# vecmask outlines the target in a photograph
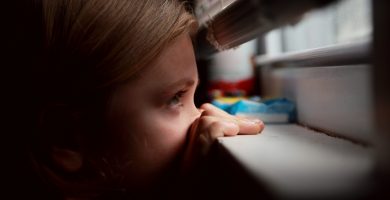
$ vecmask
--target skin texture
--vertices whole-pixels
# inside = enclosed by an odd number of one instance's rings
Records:
[[[112,104],[111,117],[115,123],[115,127],[120,134],[128,136],[129,145],[128,145],[131,158],[128,172],[134,177],[138,177],[138,181],[145,181],[160,173],[161,170],[166,168],[175,157],[182,149],[185,143],[187,131],[191,125],[200,115],[199,110],[195,107],[193,99],[198,80],[197,71],[191,41],[189,35],[182,35],[155,60],[148,68],[144,70],[139,78],[126,84],[119,89],[114,96]]]
[[[68,0],[18,1],[6,8],[10,11],[9,24],[4,24],[4,31],[7,35],[4,48],[10,54],[5,73],[10,78],[6,98],[10,100],[10,112],[5,114],[11,121],[12,131],[4,141],[11,144],[9,149],[17,151],[11,153],[11,180],[15,182],[13,195],[22,191],[31,198],[40,199],[93,199],[99,196],[131,195],[135,193],[145,194],[139,187],[147,188],[156,182],[161,183],[170,189],[161,177],[165,175],[170,178],[171,172],[178,172],[180,165],[187,169],[195,165],[199,157],[204,156],[216,137],[240,134],[256,134],[262,129],[262,122],[248,124],[208,104],[196,109],[193,101],[198,78],[193,48],[189,34],[194,34],[197,28],[196,19],[186,11],[184,3],[172,0],[161,1],[99,0],[72,1]]]
[[[205,154],[215,138],[223,136],[233,136],[239,133],[248,134],[257,134],[265,127],[261,121],[250,121],[234,117],[215,107],[210,104],[205,104],[199,109],[194,106],[194,95],[198,81],[197,69],[191,40],[189,34],[182,34],[152,63],[150,67],[144,70],[141,76],[118,89],[113,98],[110,119],[115,122],[115,129],[129,141],[127,152],[129,152],[128,175],[139,184],[146,184],[168,167],[181,151],[185,151],[184,168],[188,168],[196,162],[196,158]],[[186,138],[189,137],[189,143],[186,147]]]

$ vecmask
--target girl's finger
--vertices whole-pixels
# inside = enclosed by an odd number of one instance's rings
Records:
[[[232,118],[233,116],[221,109],[209,103],[204,103],[206,104],[201,105],[200,109],[204,110],[203,114],[207,116],[214,116],[224,118]]]
[[[230,119],[221,118],[213,116],[201,116],[198,121],[197,129],[198,129],[200,133],[198,134],[206,134],[209,138],[210,136],[210,140],[213,140],[218,137],[227,136],[237,135],[239,131],[239,127],[235,121]]]
[[[183,170],[185,170],[190,167],[190,166],[194,161],[192,160],[194,155],[206,155],[215,139],[219,137],[226,136],[237,135],[239,131],[238,125],[233,121],[227,121],[227,120],[212,116],[202,116],[194,122],[189,130],[189,136],[188,134],[189,139],[187,149],[184,155],[183,162]]]
[[[204,110],[202,114],[202,115],[209,116],[214,116],[218,117],[223,118],[228,121],[233,121],[238,125],[240,134],[256,134],[260,132],[264,129],[264,124],[261,120],[255,119],[254,120],[250,119],[245,119],[247,118],[233,116],[209,103],[208,103],[201,105],[201,109]]]
[[[237,118],[235,118],[237,124],[239,128],[239,133],[242,134],[257,134],[261,132],[264,128],[264,124],[261,120],[255,119]]]

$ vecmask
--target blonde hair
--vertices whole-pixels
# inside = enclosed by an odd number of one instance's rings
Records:
[[[40,54],[33,65],[36,77],[34,85],[38,98],[30,102],[39,102],[35,105],[37,112],[52,102],[61,102],[60,106],[55,108],[67,109],[66,104],[74,105],[97,104],[91,110],[104,104],[105,93],[118,85],[133,79],[159,55],[175,38],[184,33],[192,34],[196,31],[197,23],[193,16],[187,11],[184,4],[176,0],[35,0],[35,7],[42,19],[39,39],[41,43],[36,49]],[[32,154],[40,154],[53,143],[67,141],[61,138],[68,137],[65,133],[54,133],[50,130],[43,134],[38,125],[36,132],[36,140],[44,140],[32,145]],[[103,154],[104,150],[99,149],[109,147],[103,147],[98,144],[88,144],[92,143],[104,143],[108,137],[115,137],[106,135],[98,136],[96,132],[91,131],[95,140],[87,141],[88,148],[98,147],[89,151],[94,154]],[[102,113],[93,110],[99,114],[88,113],[87,122],[96,126],[99,122],[93,120],[102,120]],[[39,155],[34,155],[34,163],[40,162]],[[101,99],[95,98],[96,92]],[[73,113],[68,117],[73,119]]]
[[[193,32],[196,22],[191,14],[186,11],[182,3],[175,0],[144,0],[140,1],[120,0],[42,0],[42,4],[45,29],[45,47],[51,58],[55,58],[54,64],[62,63],[62,70],[79,71],[83,68],[85,78],[93,75],[93,81],[98,87],[123,82],[134,77],[138,72],[156,58],[161,51],[174,39],[179,35],[185,32]],[[70,65],[64,67],[63,62]]]

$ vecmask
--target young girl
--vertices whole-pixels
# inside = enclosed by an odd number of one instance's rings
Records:
[[[20,80],[14,87],[19,91],[24,90],[23,95],[19,94],[18,99],[23,99],[23,104],[18,105],[23,112],[23,116],[17,118],[23,125],[14,129],[15,138],[20,137],[25,138],[22,149],[27,162],[21,162],[30,174],[26,185],[31,184],[40,199],[45,198],[77,199],[82,198],[109,198],[116,193],[125,193],[130,194],[151,189],[173,177],[191,172],[201,156],[206,155],[212,143],[217,137],[260,133],[264,126],[261,121],[251,121],[234,117],[208,104],[196,108],[193,101],[196,88],[199,83],[191,38],[196,31],[196,21],[177,0],[36,0],[24,8],[28,16],[20,25],[29,31],[14,30],[17,38],[12,45],[19,41],[24,50],[9,49],[24,57],[21,61],[16,60],[13,67],[18,68]]]

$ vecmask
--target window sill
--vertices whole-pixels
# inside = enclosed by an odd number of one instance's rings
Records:
[[[231,159],[226,159],[237,163],[245,172],[272,192],[273,196],[284,199],[309,198],[321,198],[360,197],[368,194],[372,173],[374,168],[373,149],[370,147],[365,147],[355,144],[343,139],[336,138],[293,124],[286,125],[267,125],[262,134],[256,135],[244,135],[232,137],[218,138],[218,145],[221,153],[227,153]]]

